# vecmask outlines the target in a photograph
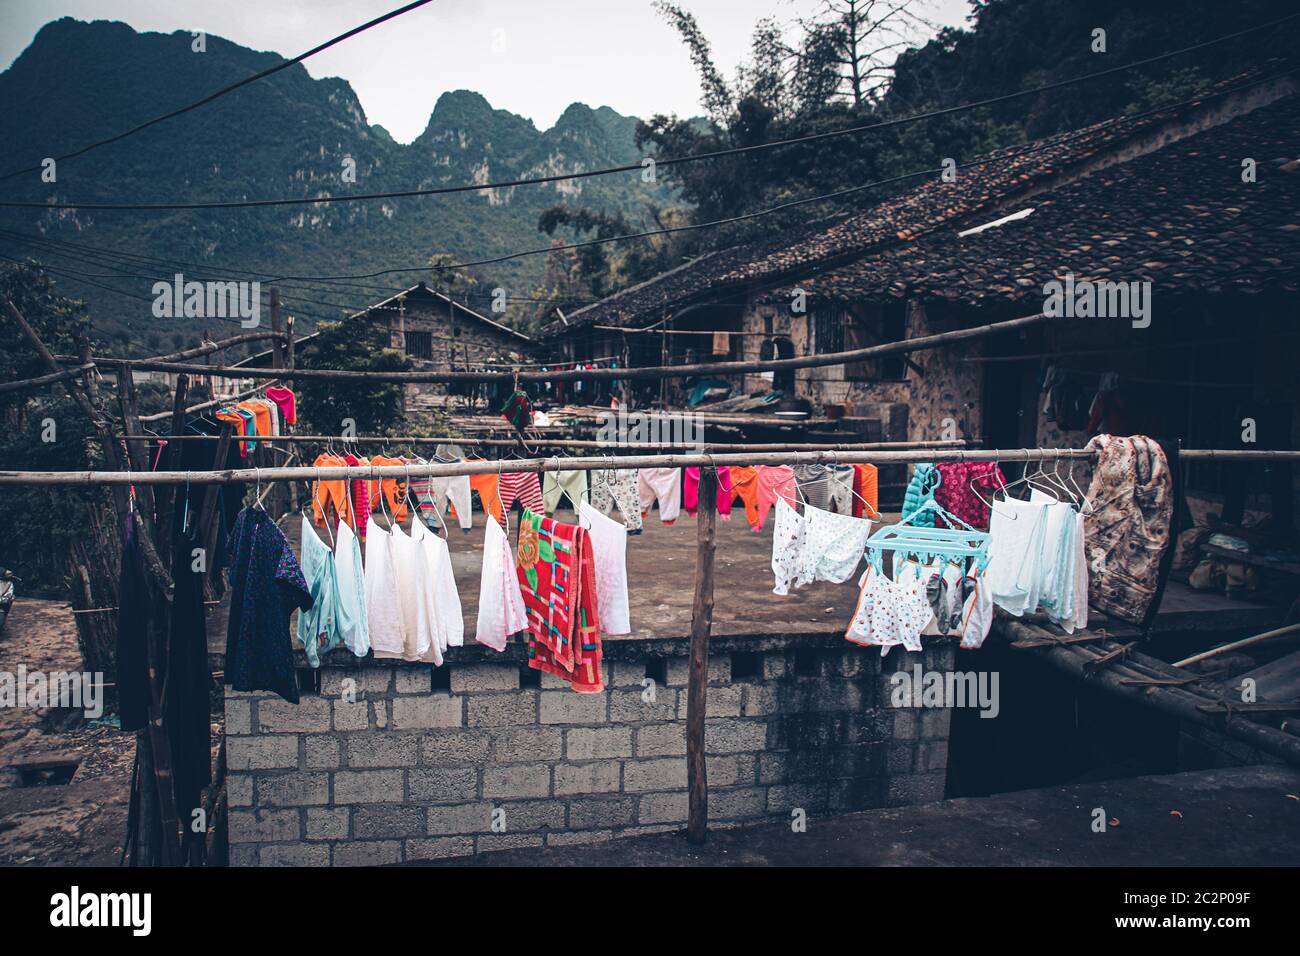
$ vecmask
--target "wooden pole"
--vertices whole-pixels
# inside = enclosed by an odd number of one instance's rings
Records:
[[[703,844],[707,837],[708,801],[705,743],[709,649],[714,601],[714,573],[716,537],[716,501],[717,473],[713,467],[701,467],[700,473],[697,527],[697,561],[692,616],[686,725],[688,788],[688,841],[695,845]]]
[[[280,296],[278,287],[272,287],[270,291],[270,322],[272,331],[276,337],[272,344],[271,359],[273,368],[279,369],[284,366],[285,360],[280,318]]]
[[[1179,668],[1211,658],[1223,653],[1249,646],[1277,637],[1293,633],[1300,632],[1300,623],[1296,623],[1265,632],[1220,646],[1197,654],[1176,662],[1170,666]]]

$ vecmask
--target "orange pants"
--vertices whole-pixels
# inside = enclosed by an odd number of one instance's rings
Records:
[[[214,412],[214,416],[217,420],[231,424],[234,435],[241,436],[245,434],[246,421],[242,416],[233,411],[222,409]],[[247,457],[249,453],[248,442],[240,440],[239,444],[240,456]]]
[[[757,468],[743,466],[731,466],[731,478],[732,502],[738,497],[743,503],[747,521],[752,529],[757,529],[759,522]]]
[[[325,526],[332,512],[335,520],[342,520],[355,529],[357,518],[352,507],[348,481],[341,479],[335,480],[317,480],[312,483],[312,493],[313,517],[316,525]],[[346,460],[340,456],[320,454],[312,464],[317,467],[337,467],[346,465]]]
[[[405,521],[407,517],[406,492],[406,480],[401,478],[386,477],[379,481],[380,489],[388,507],[388,511],[394,521],[399,524]],[[372,456],[369,463],[374,466],[401,466],[409,463],[405,459],[380,456]],[[371,499],[378,504],[380,496],[376,495]]]
[[[870,507],[872,513],[869,517],[878,517],[878,467],[872,464],[858,463],[854,466],[856,473],[856,492]],[[854,516],[861,516],[866,511],[860,501],[854,501]]]

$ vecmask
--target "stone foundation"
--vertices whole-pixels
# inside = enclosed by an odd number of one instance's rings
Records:
[[[607,690],[584,696],[514,660],[452,662],[441,668],[400,664],[354,668],[322,667],[319,695],[305,696],[297,707],[269,694],[227,691],[226,704],[230,854],[233,865],[362,865],[452,857],[506,848],[581,843],[683,828],[687,813],[685,738],[687,642],[672,642],[678,654],[650,658],[636,641],[608,642]],[[799,639],[799,650],[766,639],[759,650],[731,650],[711,658],[706,732],[710,826],[732,826],[803,811],[809,816],[940,800],[945,786],[950,711],[893,708],[888,674],[921,663],[928,671],[953,668],[952,643],[936,643],[922,655],[849,648],[842,641]]]

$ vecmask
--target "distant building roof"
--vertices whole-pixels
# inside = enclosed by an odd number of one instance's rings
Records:
[[[744,244],[711,253],[577,311],[543,328],[540,338],[553,338],[593,324],[623,325],[644,324],[685,305],[731,290],[778,287],[796,278],[838,268],[891,249],[914,247],[920,238],[942,230],[965,230],[1038,203],[1036,196],[1074,181],[1086,183],[1107,168],[1121,169],[1144,149],[1160,152],[1165,128],[1194,116],[1212,115],[1230,98],[1214,96],[1169,111],[1109,120],[1084,128],[986,154],[975,165],[959,170],[955,183],[944,183],[936,176],[915,189],[889,199],[865,212],[825,219]],[[1022,234],[1048,218],[1037,211],[1022,222],[1014,222],[979,233],[997,245],[999,235]],[[1235,94],[1239,101],[1294,93],[1294,83],[1288,79]],[[997,266],[983,259],[964,263],[973,280],[997,275]],[[1180,188],[1182,197],[1200,196],[1206,189],[1192,180],[1177,176],[1169,186]],[[1082,188],[1099,201],[1097,184],[1124,179],[1118,172]],[[1223,181],[1240,180],[1240,156],[1231,168],[1222,171]],[[1243,82],[1241,76],[1217,86],[1221,92]],[[1114,208],[1115,225],[1123,222],[1124,210]],[[1167,195],[1164,202],[1177,202],[1177,197]]]

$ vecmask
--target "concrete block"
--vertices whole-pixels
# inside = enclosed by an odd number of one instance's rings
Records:
[[[610,721],[617,724],[655,722],[678,719],[678,691],[672,687],[656,686],[653,700],[645,700],[646,693],[640,690],[612,690],[609,695],[609,711]]]
[[[714,720],[706,720],[705,733],[705,743],[706,753],[731,753],[764,750],[767,742],[767,724],[759,720],[746,718],[721,718]]]
[[[450,764],[479,764],[488,761],[492,736],[488,730],[458,729],[454,730],[438,730],[423,734],[421,738],[421,761],[424,765],[439,766]]]
[[[484,663],[480,664],[452,665],[450,676],[451,692],[455,694],[484,691],[515,691],[519,689],[519,667],[515,664]]]
[[[476,836],[476,852],[480,853],[501,850],[531,847],[541,847],[544,843],[544,838],[542,834],[508,833],[487,833]]]
[[[410,805],[387,805],[385,806],[360,806],[352,810],[352,831],[355,838],[396,838],[412,836],[424,836],[426,832],[424,808]]]
[[[714,790],[711,785],[709,795],[708,812],[710,820],[745,819],[754,819],[764,816],[766,812],[767,788],[759,787],[721,788]]]
[[[402,846],[400,841],[392,841],[360,841],[342,842],[331,844],[332,852],[331,865],[336,867],[347,866],[379,866],[401,862]]]
[[[399,694],[431,694],[432,681],[431,676],[432,667],[428,666],[411,666],[411,667],[394,668],[394,693]]]
[[[604,760],[578,764],[558,764],[555,768],[554,788],[556,796],[584,793],[598,793],[617,792],[620,788],[620,762],[616,760]]]
[[[410,861],[427,860],[474,855],[474,841],[472,837],[463,836],[428,839],[409,839],[405,841],[405,860]]]
[[[533,831],[543,829],[564,829],[566,814],[565,802],[558,800],[537,800],[513,801],[497,804],[493,811],[504,826],[503,832]]]
[[[297,768],[299,761],[299,737],[295,735],[260,735],[253,737],[227,738],[227,756],[228,766],[231,771],[248,770]]]
[[[635,730],[635,752],[637,757],[668,755],[686,755],[685,723],[677,721],[644,727],[640,727]]]
[[[309,840],[341,840],[349,837],[349,810],[345,808],[335,808],[313,807],[306,810],[305,829],[305,837]]]
[[[607,798],[593,797],[573,799],[569,805],[568,824],[569,830],[595,829],[628,826],[635,823],[637,810],[637,798],[629,796]]]
[[[535,726],[505,728],[491,731],[491,760],[498,763],[531,762],[561,759],[563,749],[563,731],[559,728]]]
[[[632,756],[632,728],[611,726],[605,727],[568,729],[564,731],[564,757],[571,761]]]
[[[708,688],[706,704],[706,717],[737,717],[741,715],[742,692],[745,688],[741,685],[729,685]],[[688,707],[687,702],[689,696],[685,693],[680,693],[678,702],[677,717],[685,721]]]
[[[330,863],[330,847],[325,844],[312,844],[298,843],[290,844],[274,845],[262,847],[259,862],[261,866],[276,867],[280,866],[301,867],[328,867]]]
[[[500,767],[484,767],[483,772],[483,797],[488,798],[518,798],[543,797],[551,795],[551,767],[545,764],[519,764]]]
[[[428,803],[460,803],[474,800],[477,795],[477,770],[469,767],[446,767],[414,770],[407,771],[410,800]]]
[[[687,782],[687,773],[686,760],[680,757],[664,757],[626,761],[624,768],[624,790],[630,792],[685,789]]]
[[[340,770],[333,775],[333,799],[335,804],[341,805],[381,803],[403,803],[403,770]]]
[[[312,772],[296,772],[273,775],[259,775],[256,782],[256,798],[258,806],[296,806],[325,805],[329,803],[329,774],[322,771]]]
[[[569,690],[556,691],[542,691],[540,699],[540,723],[545,724],[590,724],[606,722],[607,706],[607,693],[579,694]]]
[[[253,805],[253,775],[229,773],[226,778],[226,791],[228,805],[232,807],[247,807]]]
[[[513,726],[529,725],[537,723],[537,704],[538,692],[534,690],[518,690],[520,691],[470,695],[467,699],[467,712],[466,725],[470,727]]]
[[[225,732],[227,736],[252,734],[252,701],[247,699],[225,698]]]
[[[427,831],[428,836],[437,836],[485,832],[490,831],[493,803],[484,801],[459,805],[433,806],[426,807]]]
[[[304,746],[305,764],[308,769],[337,769],[340,765],[340,753],[339,738],[329,735],[311,735],[304,738]]]
[[[294,809],[272,809],[236,810],[232,808],[228,814],[229,830],[229,839],[232,844],[241,843],[295,842],[301,838],[298,810]]]
[[[444,727],[459,727],[464,725],[463,708],[464,698],[439,694],[432,694],[421,697],[397,697],[392,702],[392,725],[394,730],[422,729]]]
[[[274,733],[311,733],[328,732],[330,728],[330,702],[325,698],[315,696],[302,698],[299,704],[295,705],[278,698],[258,702],[256,713],[257,726],[259,734]]]
[[[340,699],[333,701],[333,730],[338,731],[363,731],[370,728],[370,704],[364,699],[359,699],[353,702],[348,702]]]
[[[345,734],[345,748],[348,768],[408,767],[418,765],[420,738],[417,734],[391,732],[384,733]]]
[[[645,795],[641,797],[639,803],[638,822],[642,824],[656,824],[686,821],[688,813],[688,795],[684,792],[666,792]]]

